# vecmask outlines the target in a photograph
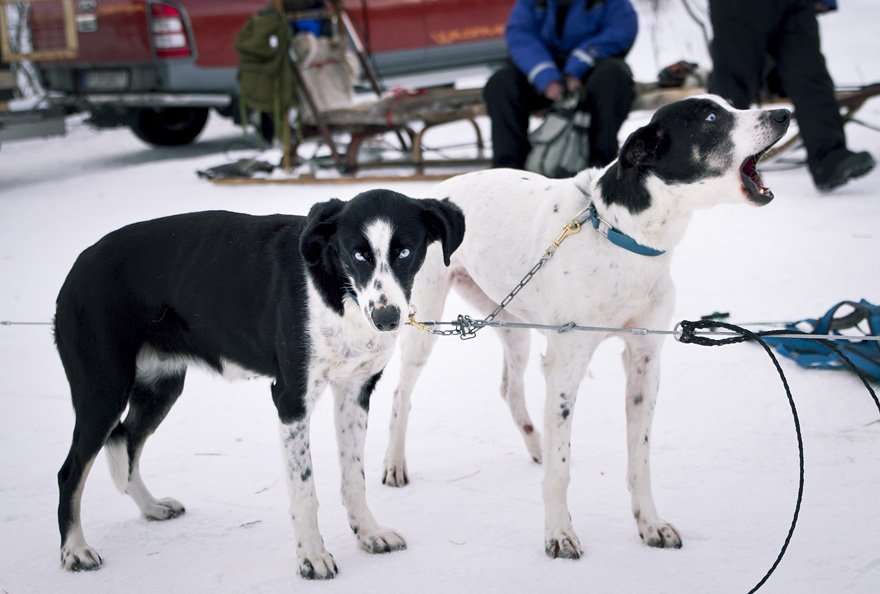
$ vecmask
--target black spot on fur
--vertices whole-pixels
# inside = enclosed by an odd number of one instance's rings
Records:
[[[358,399],[358,403],[365,411],[369,411],[370,397],[374,390],[377,383],[381,377],[382,370],[367,380],[361,388]]]
[[[638,405],[642,404],[643,400],[643,396],[641,393],[636,395],[633,398],[633,404]]]
[[[312,472],[310,467],[306,467],[302,472],[300,476],[301,480],[301,481],[305,482],[308,481],[311,476]]]

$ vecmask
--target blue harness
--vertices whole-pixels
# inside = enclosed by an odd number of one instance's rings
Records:
[[[880,307],[863,299],[858,302],[843,301],[835,305],[819,319],[807,319],[787,324],[786,328],[793,331],[801,331],[799,325],[806,324],[813,328],[810,334],[832,334],[844,336],[840,330],[855,329],[868,336],[880,336]],[[781,354],[791,359],[804,368],[846,369],[847,367],[838,354],[821,341],[812,339],[782,338],[767,336],[763,339]],[[880,382],[880,342],[876,341],[850,342],[846,341],[835,341],[836,345],[863,375],[875,382]],[[853,308],[853,312],[841,317],[834,317],[838,310],[845,305]],[[868,334],[857,325],[866,321],[868,328]]]

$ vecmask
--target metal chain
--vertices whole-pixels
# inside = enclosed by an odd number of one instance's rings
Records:
[[[464,341],[475,337],[477,332],[487,326],[513,326],[509,323],[494,320],[510,304],[520,291],[526,287],[546,263],[550,261],[562,243],[569,237],[580,232],[585,219],[585,214],[589,212],[589,206],[580,212],[577,216],[564,226],[558,237],[548,247],[538,261],[509,292],[492,312],[483,319],[477,321],[466,315],[458,315],[456,322],[421,322],[415,319],[415,312],[410,313],[407,324],[425,332],[440,336],[458,336]],[[442,330],[437,327],[444,325],[452,325],[452,329]],[[540,325],[528,325],[536,328]]]

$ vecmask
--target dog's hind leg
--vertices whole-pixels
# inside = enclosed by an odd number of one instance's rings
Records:
[[[520,330],[499,329],[498,333],[502,341],[504,352],[501,392],[509,407],[514,423],[521,434],[532,460],[539,465],[542,461],[541,434],[536,430],[526,407],[524,377],[529,355],[531,331]]]
[[[508,405],[515,425],[522,436],[531,459],[536,463],[542,463],[541,434],[536,430],[526,407],[524,377],[529,355],[531,332],[527,330],[515,330],[496,328],[496,332],[501,340],[503,346],[504,358],[502,370],[501,395]],[[459,273],[456,277],[456,289],[471,305],[479,310],[482,315],[486,315],[498,307],[467,274]],[[504,311],[499,314],[497,319],[504,321],[521,321],[508,312]]]
[[[401,332],[400,342],[401,368],[397,388],[394,392],[390,425],[389,442],[384,461],[382,484],[394,487],[403,487],[409,483],[405,451],[406,432],[411,405],[411,396],[417,381],[430,355],[437,337],[423,332],[412,327],[406,327]],[[411,301],[415,307],[418,320],[439,320],[442,315],[446,299],[451,286],[451,276],[448,270],[440,268],[435,262],[426,260],[415,285]],[[429,250],[429,257],[433,255]]]
[[[140,474],[139,463],[145,441],[158,427],[182,391],[185,377],[185,368],[175,370],[170,375],[144,380],[137,378],[131,392],[128,412],[123,423],[117,424],[106,443],[107,456],[112,477],[118,489],[132,498],[144,516],[152,520],[165,520],[177,517],[186,511],[182,503],[170,498],[156,499],[145,485]]]
[[[649,546],[664,548],[679,548],[683,545],[680,536],[672,525],[660,519],[655,508],[651,484],[650,461],[650,430],[659,384],[661,339],[654,336],[627,337],[623,359],[626,376],[626,405],[628,460],[628,485],[631,495],[632,509],[641,539]]]
[[[81,522],[81,499],[86,480],[94,460],[123,411],[129,386],[125,385],[127,379],[124,370],[105,369],[103,373],[96,373],[92,376],[102,378],[102,386],[89,385],[78,373],[69,371],[67,364],[68,378],[72,377],[71,386],[76,418],[70,450],[57,476],[59,488],[58,520],[61,537],[61,565],[69,571],[91,570],[99,568],[103,562],[100,556],[85,540]],[[131,373],[133,377],[133,360]]]

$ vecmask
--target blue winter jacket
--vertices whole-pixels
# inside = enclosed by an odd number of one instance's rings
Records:
[[[556,24],[557,0],[517,0],[510,15],[506,30],[507,47],[513,61],[538,91],[543,92],[549,84],[562,78],[561,67],[564,73],[580,79],[594,64],[597,59],[624,54],[633,45],[638,29],[638,21],[636,13],[629,0],[601,0],[587,11],[587,0],[573,0],[566,16],[562,37],[558,38]]]

